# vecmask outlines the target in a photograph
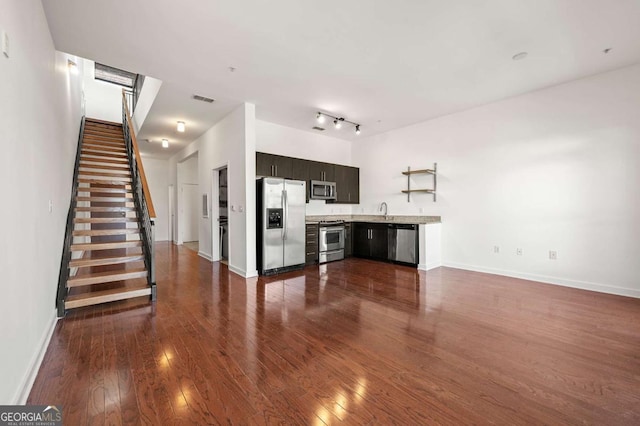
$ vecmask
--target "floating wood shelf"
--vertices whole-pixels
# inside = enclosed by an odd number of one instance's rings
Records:
[[[407,201],[410,202],[411,193],[424,193],[433,194],[433,201],[436,201],[437,175],[437,163],[434,163],[433,169],[429,169],[411,170],[409,166],[406,171],[402,172],[403,175],[407,176],[407,189],[400,192],[407,194]],[[421,174],[427,174],[433,176],[433,189],[411,189],[411,175],[418,175]]]
[[[436,174],[436,170],[432,169],[424,169],[420,170],[409,170],[401,173],[404,175],[423,174],[431,174],[435,175]]]

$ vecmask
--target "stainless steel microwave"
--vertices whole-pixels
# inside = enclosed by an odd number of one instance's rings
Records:
[[[331,182],[311,180],[309,187],[310,195],[310,199],[325,200],[336,200],[336,182]]]

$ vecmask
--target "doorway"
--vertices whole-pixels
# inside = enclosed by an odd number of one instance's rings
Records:
[[[228,203],[228,179],[227,168],[225,167],[218,170],[218,189],[219,225],[219,241],[220,261],[228,265],[229,249]]]
[[[181,213],[183,220],[181,231],[182,232],[181,239],[184,245],[198,253],[199,247],[199,194],[198,184],[181,184],[181,190],[183,201],[182,209]]]
[[[225,264],[229,264],[230,255],[233,243],[231,236],[232,223],[232,219],[229,215],[229,198],[230,188],[228,168],[227,162],[212,170],[212,178],[211,229],[213,261],[219,261]]]
[[[186,247],[198,252],[200,248],[199,233],[201,224],[200,217],[200,196],[198,162],[198,152],[177,164],[177,215],[175,236],[177,244],[184,244]]]

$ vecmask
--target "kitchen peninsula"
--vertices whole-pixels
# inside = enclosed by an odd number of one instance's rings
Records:
[[[441,265],[441,217],[420,215],[414,216],[396,215],[392,216],[378,215],[315,215],[306,217],[306,265],[324,263],[319,248],[319,238],[323,233],[319,231],[324,223],[344,223],[344,257],[353,256],[416,266],[422,270],[428,270]],[[397,257],[396,249],[403,238],[406,239],[412,228],[415,240],[415,250],[409,250],[418,254],[410,261]]]

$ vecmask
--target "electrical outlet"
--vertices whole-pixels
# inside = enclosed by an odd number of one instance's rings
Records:
[[[549,259],[552,260],[557,260],[557,252],[555,251],[549,251]]]
[[[523,249],[521,248],[517,248],[516,253],[518,256],[522,256],[523,254]]]
[[[494,246],[493,251],[494,253],[499,254],[500,250],[500,247],[498,246]]]

